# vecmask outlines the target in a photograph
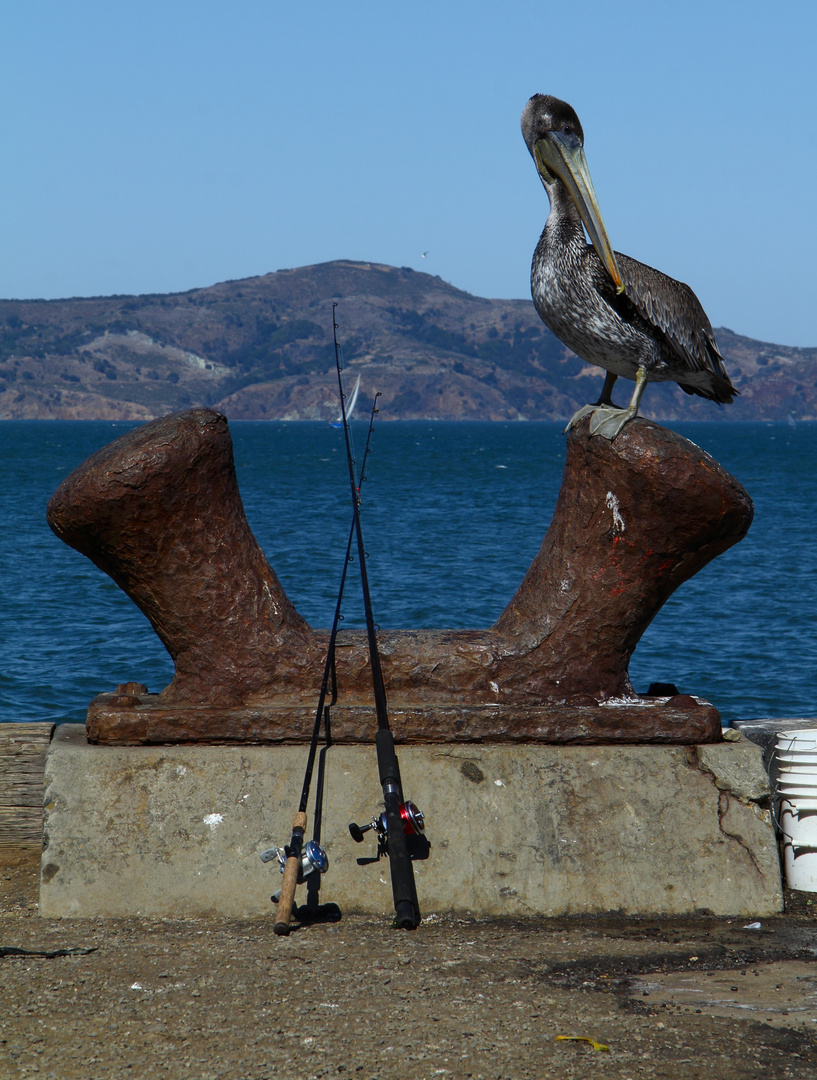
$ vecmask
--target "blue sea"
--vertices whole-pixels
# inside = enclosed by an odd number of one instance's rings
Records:
[[[672,425],[710,453],[744,484],[755,502],[755,519],[747,538],[682,586],[653,621],[635,652],[630,671],[635,688],[643,692],[652,681],[675,682],[682,691],[704,696],[720,709],[724,719],[816,716],[814,677],[817,670],[817,425],[716,422]],[[363,495],[363,523],[374,614],[382,628],[487,627],[494,621],[517,588],[549,525],[561,478],[566,444],[559,425],[547,423],[377,422]],[[83,721],[90,698],[125,681],[139,681],[156,692],[172,679],[172,663],[144,617],[110,579],[51,533],[44,518],[47,501],[62,479],[86,457],[134,425],[108,422],[7,421],[0,423],[4,475],[0,493],[0,605],[0,721]],[[313,626],[330,626],[352,513],[342,431],[312,423],[234,422],[231,426],[239,483],[251,527],[294,604]],[[344,606],[345,626],[363,626],[360,586],[351,586]],[[353,424],[360,459],[367,424]]]

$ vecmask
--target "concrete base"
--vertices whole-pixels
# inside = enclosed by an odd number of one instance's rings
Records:
[[[693,747],[631,746],[560,747],[528,745],[413,745],[399,748],[405,794],[426,813],[429,857],[414,864],[422,913],[457,911],[485,917],[602,913],[766,915],[783,910],[778,850],[768,812],[768,781],[758,746],[742,738],[739,742]],[[306,761],[305,747],[171,746],[117,748],[88,746],[82,724],[58,727],[47,757],[40,914],[44,916],[270,916],[270,895],[281,881],[275,864],[262,864],[257,854],[272,844],[288,841]],[[367,822],[382,805],[373,746],[334,746],[328,753],[323,839],[331,864],[322,882],[321,901],[338,903],[344,912],[392,913],[388,860],[375,861],[375,839],[356,845],[347,833],[349,821]]]

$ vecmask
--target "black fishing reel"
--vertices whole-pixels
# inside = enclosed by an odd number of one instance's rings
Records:
[[[304,845],[301,854],[297,883],[302,884],[305,879],[314,873],[324,874],[328,870],[329,862],[326,852],[316,841],[310,840]],[[286,847],[273,846],[260,853],[261,860],[266,863],[272,861],[277,858],[281,874],[284,872],[288,856]],[[274,903],[279,903],[280,889],[270,897]]]
[[[362,826],[354,823],[349,823],[349,832],[354,841],[358,843],[363,841],[365,833],[371,830],[376,830],[378,842],[378,854],[386,853],[388,849],[388,824],[385,809],[367,824]],[[423,834],[425,826],[424,816],[421,810],[409,799],[399,805],[399,810],[403,825],[403,831],[407,836]]]

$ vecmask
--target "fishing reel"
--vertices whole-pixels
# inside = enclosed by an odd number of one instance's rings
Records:
[[[352,838],[356,843],[363,842],[365,832],[372,830],[376,831],[378,842],[378,855],[387,853],[388,847],[388,827],[387,816],[384,810],[367,824],[362,826],[354,823],[349,823],[349,831]],[[407,800],[399,805],[399,811],[403,824],[403,831],[407,836],[423,834],[425,825],[423,812],[412,802]]]
[[[326,852],[316,841],[310,840],[304,846],[301,853],[297,882],[300,884],[313,873],[325,874],[328,869],[329,861]],[[273,846],[260,853],[261,860],[266,863],[272,861],[277,858],[281,874],[284,872],[288,856],[286,847]],[[281,889],[271,896],[272,903],[279,903]]]

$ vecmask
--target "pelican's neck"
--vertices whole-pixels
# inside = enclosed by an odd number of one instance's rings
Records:
[[[541,240],[549,246],[553,245],[585,248],[587,243],[584,228],[577,208],[565,185],[558,179],[546,187],[550,202],[550,211]]]
[[[550,212],[534,253],[531,268],[531,291],[535,306],[540,316],[553,332],[564,341],[566,329],[562,324],[562,315],[567,312],[573,320],[572,298],[563,294],[573,292],[573,284],[583,282],[581,267],[588,247],[583,225],[577,209],[568,191],[561,181],[556,180],[546,186],[550,201]]]

